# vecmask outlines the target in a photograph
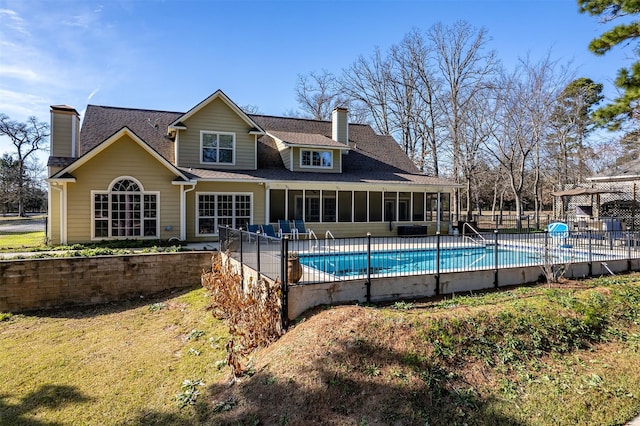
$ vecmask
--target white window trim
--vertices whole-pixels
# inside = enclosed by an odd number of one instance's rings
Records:
[[[200,159],[200,164],[207,165],[233,166],[235,166],[237,154],[236,149],[236,133],[232,132],[212,131],[208,130],[200,130],[200,149],[199,153]],[[220,161],[212,162],[205,162],[203,156],[203,136],[206,134],[231,135],[233,139],[232,144],[232,162],[218,162]],[[218,154],[220,148],[218,144]],[[219,160],[219,155],[217,157]]]
[[[299,158],[300,168],[315,169],[323,169],[325,170],[334,168],[335,161],[334,155],[334,151],[330,149],[321,150],[315,149],[300,149],[299,154]],[[308,152],[312,153],[310,157],[313,157],[313,152],[321,153],[325,152],[329,152],[331,155],[331,166],[325,166],[303,165],[303,152]]]
[[[108,188],[106,192],[111,192],[115,184],[122,180],[130,180],[136,183],[140,189],[140,192],[145,192],[144,188],[141,182],[137,179],[131,176],[120,176],[112,181],[108,186]],[[101,191],[104,192],[106,191]]]
[[[115,183],[124,179],[129,179],[137,183],[141,190],[129,192],[117,192],[122,193],[141,194],[142,221],[144,222],[144,195],[156,195],[156,236],[133,236],[133,238],[138,239],[155,240],[160,239],[160,191],[145,191],[141,183],[135,178],[128,176],[122,176],[113,180],[110,184],[107,190],[90,190],[91,204],[91,220],[90,224],[92,241],[113,240],[132,238],[129,236],[125,237],[119,236],[111,236],[112,232],[112,206],[110,194],[113,194],[112,188]],[[96,237],[95,232],[95,195],[104,194],[108,195],[108,237]],[[142,231],[145,225],[142,225]]]
[[[200,195],[212,195],[216,196],[221,195],[234,195],[234,214],[233,218],[236,219],[235,212],[235,196],[249,196],[250,210],[249,223],[253,223],[254,202],[253,201],[253,192],[225,192],[197,191],[195,195],[195,219],[194,223],[195,227],[195,237],[203,237],[218,236],[218,233],[199,233],[199,218],[200,220],[199,211]],[[214,215],[214,220],[218,220],[217,213],[217,204],[216,207],[216,215]]]

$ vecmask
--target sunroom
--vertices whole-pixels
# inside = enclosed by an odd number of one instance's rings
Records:
[[[332,183],[308,185],[297,185],[290,183],[272,183],[267,186],[267,222],[276,224],[281,220],[304,220],[307,226],[319,234],[328,231],[335,235],[346,236],[362,236],[369,232],[375,235],[396,235],[397,227],[411,225],[425,226],[429,234],[448,229],[450,214],[450,193],[441,189],[415,185],[398,186],[386,185],[373,186],[370,184],[358,186]]]

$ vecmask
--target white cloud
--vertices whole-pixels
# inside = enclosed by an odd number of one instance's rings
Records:
[[[40,3],[34,0],[25,2],[19,1],[0,10],[0,97],[0,111],[17,120],[24,120],[33,114],[41,120],[48,120],[49,104],[67,104],[80,108],[103,91],[107,92],[130,74],[130,69],[137,55],[133,54],[130,41],[108,23],[102,5],[76,2],[59,2],[56,7],[50,7],[50,2]]]
[[[2,21],[5,28],[25,35],[30,35],[29,31],[26,29],[27,25],[25,23],[24,19],[20,17],[18,13],[13,10],[7,9],[0,9],[0,21]]]
[[[36,116],[39,120],[44,121],[48,119],[49,105],[49,100],[41,96],[28,93],[8,90],[0,88],[0,111],[15,120],[19,121],[23,121],[32,116]]]
[[[92,91],[87,98],[87,101],[90,101],[95,94],[100,91],[100,87],[98,87]]]
[[[0,78],[13,78],[21,80],[32,81],[36,81],[40,79],[39,75],[33,71],[29,69],[23,69],[25,68],[15,66],[0,64]]]

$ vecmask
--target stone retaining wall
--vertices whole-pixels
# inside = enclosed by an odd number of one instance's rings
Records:
[[[169,289],[193,287],[199,285],[202,271],[211,269],[212,252],[201,251],[195,252],[164,253],[68,258],[27,259],[0,261],[0,312],[15,312],[75,305],[86,305],[123,300],[134,297],[149,296]]]

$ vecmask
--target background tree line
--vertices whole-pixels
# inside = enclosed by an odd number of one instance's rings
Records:
[[[506,69],[489,48],[487,30],[475,28],[466,22],[458,22],[450,26],[438,23],[426,30],[414,29],[385,52],[377,48],[368,56],[361,56],[337,75],[324,70],[299,75],[296,90],[300,111],[306,117],[326,120],[335,106],[348,106],[352,122],[370,123],[379,133],[393,135],[421,171],[432,175],[452,178],[462,186],[452,201],[460,215],[489,209],[494,212],[509,208],[521,216],[527,209],[537,213],[552,206],[551,190],[585,182],[586,178],[610,165],[609,158],[601,153],[611,149],[611,140],[598,144],[587,138],[601,122],[592,113],[602,100],[603,85],[577,75],[570,66],[553,59],[550,54],[538,60],[522,57],[513,69]]]

